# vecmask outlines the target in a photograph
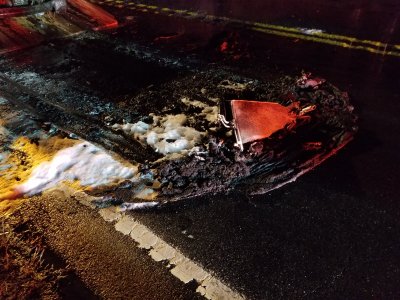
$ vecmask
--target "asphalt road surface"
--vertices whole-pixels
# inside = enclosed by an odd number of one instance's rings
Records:
[[[339,153],[311,172],[296,181],[266,195],[252,196],[235,193],[189,200],[163,209],[143,213],[131,212],[130,215],[188,258],[197,263],[239,293],[250,299],[324,298],[347,299],[397,299],[400,295],[400,263],[399,259],[400,201],[398,182],[400,177],[400,145],[398,141],[400,130],[400,71],[400,58],[395,55],[384,55],[356,49],[260,32],[234,24],[205,21],[201,19],[155,14],[139,10],[129,10],[115,6],[103,6],[118,17],[127,26],[115,33],[104,33],[118,38],[125,43],[138,43],[149,51],[161,52],[175,58],[178,64],[188,65],[192,68],[201,68],[209,64],[218,64],[236,68],[243,74],[265,77],[273,70],[289,74],[298,74],[303,70],[323,77],[348,93],[359,117],[359,131],[353,141]],[[196,297],[192,286],[187,287],[163,270],[164,266],[147,258],[147,254],[143,252],[137,267],[146,274],[152,271],[165,280],[164,284],[149,285],[149,289],[158,289],[163,299]],[[7,65],[10,61],[18,68],[34,69],[47,64],[46,57],[51,47],[54,58],[59,50],[45,42],[33,48],[7,56]],[[362,39],[379,39],[379,33],[390,31],[388,26],[384,30],[377,26],[375,30],[364,26],[360,32]],[[135,72],[124,68],[115,69],[107,60],[108,65],[103,70],[121,78]],[[240,47],[227,54],[216,51],[224,41],[239,43]],[[144,296],[143,292],[125,297],[157,299],[157,291]],[[394,32],[383,42],[394,44],[399,41]],[[165,76],[174,78],[186,72],[178,68],[175,74],[168,71]],[[388,6],[388,10],[380,9],[381,16],[394,17]],[[145,79],[136,86],[154,84],[150,74],[149,79]],[[127,284],[125,275],[121,275],[122,285]],[[337,26],[330,20],[329,30]],[[345,34],[359,33],[350,29]],[[93,60],[92,64],[101,64],[100,60]],[[135,261],[131,259],[129,263],[134,267]],[[154,67],[153,72],[163,71]],[[136,92],[128,89],[124,93]]]

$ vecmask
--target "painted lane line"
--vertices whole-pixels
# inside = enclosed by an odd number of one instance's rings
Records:
[[[279,25],[259,22],[253,22],[232,18],[201,13],[193,11],[148,5],[137,3],[130,0],[127,4],[130,9],[134,9],[146,13],[163,14],[169,16],[178,16],[191,19],[198,19],[204,22],[215,21],[235,25],[239,25],[253,31],[259,32],[272,35],[303,40],[331,45],[351,49],[365,51],[376,54],[394,56],[400,57],[400,44],[390,44],[379,41],[367,40],[359,39],[355,37],[323,32],[322,30],[305,30],[305,28],[283,26]],[[91,2],[113,6],[115,5],[115,1],[90,0]]]
[[[125,235],[129,236],[137,243],[139,248],[148,250],[148,253],[155,262],[168,261],[167,267],[173,275],[186,284],[195,280],[198,284],[196,291],[208,299],[217,300],[227,299],[232,300],[236,300],[245,299],[245,297],[228,286],[214,275],[207,271],[198,264],[187,257],[178,250],[163,240],[147,227],[136,220],[133,217],[116,211],[112,208],[99,209],[99,213],[105,221],[115,223],[115,229]]]

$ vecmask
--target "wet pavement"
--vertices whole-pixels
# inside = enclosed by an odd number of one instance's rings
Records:
[[[359,131],[354,140],[343,150],[310,173],[303,176],[295,182],[265,195],[253,196],[233,192],[226,195],[194,199],[157,211],[133,214],[136,219],[146,225],[166,241],[251,299],[280,298],[377,298],[394,299],[400,297],[399,224],[400,211],[398,185],[400,159],[398,138],[400,129],[399,58],[391,55],[380,55],[361,50],[356,50],[298,39],[279,37],[232,25],[164,15],[156,15],[146,12],[107,7],[110,12],[119,14],[120,21],[130,23],[116,34],[124,43],[139,43],[135,50],[150,53],[149,60],[160,52],[175,59],[163,62],[169,70],[164,80],[186,75],[185,66],[192,71],[212,63],[229,67],[245,75],[255,75],[260,78],[269,78],[273,72],[295,75],[304,70],[325,78],[348,93],[359,117]],[[396,26],[397,18],[393,5],[361,8],[352,2],[353,8],[351,12],[333,4],[322,6],[320,11],[297,10],[300,16],[287,23],[274,14],[274,21],[287,25],[313,27],[326,20],[327,24],[323,29],[342,34],[353,34],[361,39],[377,39],[394,44],[399,42]],[[10,57],[22,69],[47,63],[43,53],[50,54],[48,44],[32,50],[15,54]],[[118,82],[118,77],[136,76],[131,68],[113,67],[112,60],[100,55],[99,61],[81,58],[96,67],[95,72],[109,72],[110,82]],[[351,21],[338,23],[336,18],[313,17],[313,13],[325,15],[333,6],[344,15],[361,18],[358,32]],[[161,84],[150,75],[145,76],[132,89],[124,90],[125,82],[121,83],[123,94],[134,93],[144,85]],[[365,21],[370,14],[387,17],[375,27]],[[239,45],[226,53],[221,53],[220,46],[225,41]],[[204,7],[206,2],[199,1],[190,6],[216,13],[215,7]],[[233,5],[230,17],[242,17],[240,7]],[[100,95],[111,91],[90,85],[83,91],[98,90]],[[161,74],[165,68],[157,69],[151,61],[151,70]],[[227,8],[221,4],[220,14],[226,15]],[[248,19],[257,20],[256,12]],[[99,66],[103,60],[108,63]]]

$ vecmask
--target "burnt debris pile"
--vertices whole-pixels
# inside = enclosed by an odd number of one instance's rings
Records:
[[[14,68],[5,61],[2,65],[4,75],[0,79],[2,93],[13,105],[33,116],[45,128],[56,129],[57,134],[90,142],[116,153],[139,170],[130,184],[123,182],[114,189],[100,189],[95,195],[103,195],[113,203],[127,203],[152,200],[162,203],[208,194],[224,193],[233,190],[251,194],[267,192],[293,180],[316,166],[335,153],[352,139],[357,129],[355,115],[347,94],[323,79],[304,74],[298,76],[270,75],[268,80],[240,75],[240,71],[214,64],[184,64],[184,60],[163,59],[143,48],[132,53],[120,52],[113,42],[97,36],[94,40],[81,37],[71,41],[61,41],[45,48],[49,57],[55,58],[36,66],[31,65],[24,70]],[[111,65],[100,67],[102,59],[112,52],[114,61],[119,62],[113,72],[105,72]],[[104,49],[99,55],[87,60],[88,50],[80,44]],[[69,64],[68,68],[56,58],[60,56]],[[129,71],[119,67],[130,61]],[[97,87],[101,83],[106,93]],[[142,70],[146,76],[141,79]]]
[[[161,106],[162,114],[185,114],[187,121],[185,125],[205,133],[199,143],[184,155],[176,156],[172,159],[163,159],[149,162],[149,168],[155,171],[155,176],[161,184],[159,198],[165,200],[175,200],[212,193],[225,192],[234,189],[253,194],[267,192],[295,179],[302,174],[314,168],[349,142],[357,130],[355,116],[347,94],[324,80],[305,74],[298,78],[286,76],[267,82],[240,77],[225,70],[210,70],[143,91],[135,98],[131,99],[130,107],[141,106],[141,98]],[[295,116],[294,121],[287,124],[267,137],[249,142],[240,147],[234,128],[226,128],[215,118],[204,117],[204,111],[207,106],[211,113],[217,114],[221,111],[213,109],[223,102],[233,99],[255,100],[259,103],[276,103],[284,107],[290,107],[290,113]],[[141,118],[146,122],[151,123],[147,118]],[[268,115],[264,122],[268,126]]]

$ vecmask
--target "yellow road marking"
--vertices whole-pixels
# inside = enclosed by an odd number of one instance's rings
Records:
[[[133,6],[143,12],[162,14],[169,16],[178,15],[182,17],[200,18],[204,21],[221,21],[227,23],[240,25],[253,31],[273,35],[303,40],[332,45],[344,48],[360,50],[366,51],[372,53],[400,57],[400,44],[388,44],[380,41],[366,40],[359,39],[355,37],[343,35],[321,32],[317,32],[307,33],[303,28],[290,27],[272,24],[257,22],[253,22],[230,18],[212,15],[181,9],[176,9],[168,7],[160,7],[153,5],[140,4],[133,1],[129,1],[129,5],[132,10]],[[107,4],[112,5],[115,3],[122,3],[119,1],[111,2],[107,0]],[[99,2],[96,0],[92,0],[92,2]]]

